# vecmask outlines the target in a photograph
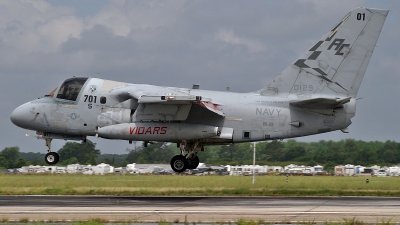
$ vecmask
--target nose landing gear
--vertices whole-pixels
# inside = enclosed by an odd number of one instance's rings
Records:
[[[45,138],[46,145],[48,153],[45,156],[45,162],[48,164],[53,165],[57,163],[58,163],[59,159],[59,154],[55,152],[51,152],[51,143],[52,139],[50,138]]]
[[[58,153],[54,152],[48,152],[45,156],[45,162],[48,164],[52,165],[58,163],[59,159],[59,157]]]

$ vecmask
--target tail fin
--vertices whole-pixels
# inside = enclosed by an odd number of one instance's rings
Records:
[[[310,98],[316,95],[339,96],[356,97],[360,85],[379,36],[385,20],[389,11],[385,10],[361,8],[356,8],[347,15],[331,30],[325,35],[301,57],[288,67],[267,86],[258,92],[263,95],[277,95],[282,97],[286,97],[291,93],[298,95],[300,97]]]

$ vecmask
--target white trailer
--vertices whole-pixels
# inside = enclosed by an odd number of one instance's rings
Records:
[[[136,163],[131,163],[133,164],[128,164],[126,165],[126,169],[127,173],[133,174],[137,174],[139,173],[139,169],[137,168],[136,167]]]
[[[110,172],[110,165],[108,164],[103,163],[99,164],[97,166],[93,166],[92,168],[93,174],[98,175],[102,175],[111,173]]]
[[[388,175],[391,176],[399,176],[400,172],[400,167],[396,166],[391,166],[393,167],[389,167],[387,171]]]
[[[355,166],[350,164],[346,164],[345,166],[345,170],[344,173],[345,171],[345,176],[351,176],[355,175]]]

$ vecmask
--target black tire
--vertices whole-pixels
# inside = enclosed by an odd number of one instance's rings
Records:
[[[59,159],[59,157],[58,153],[54,152],[50,152],[46,154],[45,157],[45,162],[48,164],[53,165],[57,163],[58,163]]]
[[[188,163],[185,157],[181,155],[177,155],[173,157],[170,162],[171,168],[176,172],[181,173],[179,172],[183,172],[187,169],[187,165]]]
[[[199,157],[196,155],[195,157],[191,159],[187,159],[188,164],[187,165],[187,169],[196,169],[198,167],[199,163]]]

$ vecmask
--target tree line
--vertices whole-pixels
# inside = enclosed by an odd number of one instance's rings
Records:
[[[295,164],[313,166],[318,164],[325,166],[326,169],[332,170],[335,165],[341,165],[350,164],[367,166],[376,165],[393,165],[400,162],[400,144],[394,141],[378,142],[380,141],[369,142],[358,140],[348,139],[340,141],[323,141],[307,143],[294,140],[280,141],[260,142],[256,144],[256,164],[261,165],[278,165],[282,166],[293,163]],[[168,164],[171,158],[180,152],[176,145],[162,142],[157,142],[150,144],[146,147],[142,146],[133,145],[132,149],[127,149],[127,154],[101,154],[100,150],[96,148],[96,144],[88,140],[82,143],[74,142],[67,142],[58,152],[62,161],[57,165],[66,165],[75,163],[84,164],[90,164],[94,165],[103,162],[115,166],[125,166],[129,163],[136,163],[140,164],[149,163],[159,163]],[[252,164],[253,156],[253,150],[252,143],[239,143],[239,144],[212,146],[206,146],[205,151],[198,154],[200,161],[209,165],[237,165]],[[27,165],[45,165],[44,160],[44,153],[25,153],[19,152],[19,147],[7,147],[0,152],[0,168],[16,168]]]

